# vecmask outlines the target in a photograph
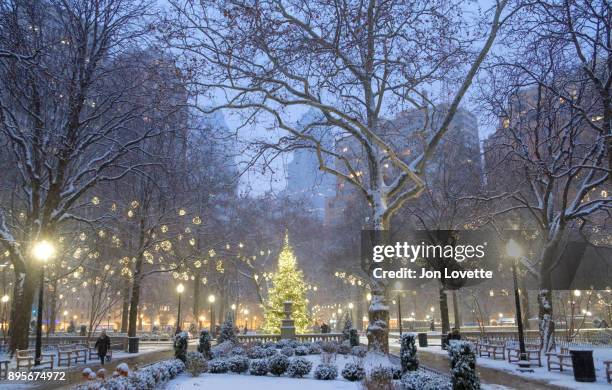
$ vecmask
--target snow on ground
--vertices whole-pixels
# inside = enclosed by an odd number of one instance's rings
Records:
[[[308,378],[293,378],[283,377],[261,376],[230,374],[211,374],[207,373],[197,377],[192,377],[185,374],[170,382],[166,385],[165,390],[202,389],[229,390],[243,389],[256,390],[309,390],[313,389],[322,390],[356,390],[360,389],[359,383],[350,382],[343,380],[325,381]]]
[[[607,383],[605,369],[603,361],[612,360],[612,348],[593,348],[593,353],[597,382],[589,383],[575,381],[572,369],[566,369],[562,372],[556,371],[548,371],[546,364],[546,357],[542,355],[542,363],[543,367],[531,366],[535,373],[522,373],[517,371],[517,365],[508,363],[507,360],[494,360],[491,358],[481,357],[477,357],[477,365],[506,372],[510,374],[524,376],[525,378],[543,381],[556,386],[574,389],[596,390],[603,389],[610,390],[612,387]],[[448,356],[448,353],[439,346],[417,347],[417,350],[441,355]],[[397,347],[401,346],[397,340],[390,340],[390,345]]]

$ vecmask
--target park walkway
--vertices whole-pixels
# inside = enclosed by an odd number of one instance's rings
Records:
[[[547,390],[558,390],[564,388],[548,384],[544,382],[532,379],[528,379],[517,375],[513,375],[503,371],[476,365],[482,384],[502,386],[512,389]],[[417,353],[421,365],[438,372],[448,375],[450,369],[448,358],[444,355],[418,350]],[[399,347],[395,346],[390,346],[390,352],[395,355],[399,355]]]

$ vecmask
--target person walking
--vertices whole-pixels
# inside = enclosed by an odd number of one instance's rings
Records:
[[[101,365],[104,365],[106,356],[111,345],[110,339],[108,335],[106,334],[106,330],[102,330],[101,334],[96,341],[95,346],[96,349],[101,362]]]

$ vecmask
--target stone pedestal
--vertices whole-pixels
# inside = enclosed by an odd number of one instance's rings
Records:
[[[282,304],[284,304],[284,312],[285,318],[281,320],[281,325],[280,329],[281,333],[281,339],[294,339],[296,334],[295,328],[294,321],[291,317],[292,309],[292,301],[286,301]]]

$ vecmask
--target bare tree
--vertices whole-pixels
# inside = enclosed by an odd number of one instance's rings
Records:
[[[161,26],[166,42],[184,53],[183,62],[194,76],[193,88],[199,92],[220,92],[227,100],[215,108],[243,111],[245,124],[265,123],[288,132],[279,142],[264,142],[263,146],[274,153],[299,147],[311,148],[317,154],[321,169],[354,186],[367,200],[371,208],[370,227],[377,230],[388,230],[391,217],[406,200],[419,196],[424,187],[423,174],[426,164],[446,130],[481,64],[491,47],[504,18],[505,0],[497,2],[491,13],[488,31],[476,41],[485,43],[473,51],[474,40],[462,28],[466,23],[460,16],[460,2],[438,1],[413,2],[393,1],[344,2],[267,0],[259,2],[229,1],[198,2],[173,0],[174,18]],[[435,102],[425,96],[422,89],[451,76],[452,71],[461,68],[464,61],[470,62],[467,71],[458,77],[457,90],[445,118],[433,132],[429,133],[422,154],[409,164],[403,162],[396,147],[379,135],[382,115],[409,107],[426,111],[435,106]],[[370,309],[369,345],[371,349],[387,351],[388,313],[383,284],[372,279],[372,299]],[[317,136],[317,128],[329,129],[328,133],[353,140],[365,155],[364,172],[342,153],[326,147]],[[312,108],[321,114],[319,119],[305,126],[296,126],[288,117],[298,108]],[[384,163],[397,169],[396,176],[385,179]]]

